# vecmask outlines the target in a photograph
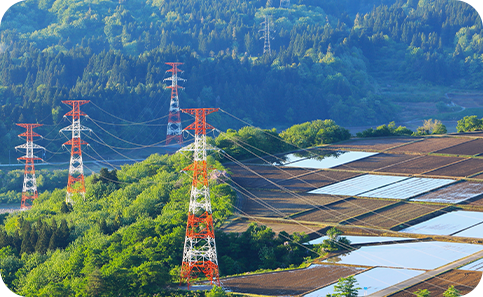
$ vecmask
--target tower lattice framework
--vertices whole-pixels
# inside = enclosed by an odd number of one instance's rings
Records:
[[[38,197],[37,186],[36,182],[34,161],[37,160],[42,160],[42,159],[34,155],[34,149],[45,149],[38,145],[33,143],[33,137],[42,137],[32,130],[37,127],[42,126],[42,124],[23,124],[17,124],[17,125],[26,129],[26,132],[18,135],[20,137],[26,137],[26,144],[21,145],[14,148],[17,149],[26,149],[26,155],[16,159],[19,160],[25,160],[26,163],[25,167],[21,203],[21,209],[25,210],[31,208],[32,202],[34,200]]]
[[[270,35],[271,32],[276,32],[270,27],[274,25],[271,22],[271,16],[269,16],[265,15],[265,19],[264,20],[261,24],[263,27],[263,29],[259,30],[259,32],[263,32],[263,36],[259,38],[264,40],[264,45],[263,54],[268,53],[269,56],[271,56],[271,51],[270,40],[274,39]]]
[[[193,171],[193,179],[191,188],[189,210],[183,255],[183,260],[181,270],[181,279],[186,279],[189,288],[191,279],[196,279],[199,275],[203,274],[209,279],[211,283],[220,286],[219,273],[216,248],[208,179],[207,175],[208,171],[206,159],[208,149],[213,149],[206,144],[206,129],[215,129],[210,125],[206,123],[206,115],[218,111],[218,109],[210,108],[203,108],[199,109],[183,109],[182,111],[195,116],[195,122],[184,129],[187,130],[195,130],[195,142],[181,150],[194,151],[194,163],[183,170],[186,171]]]
[[[72,132],[72,139],[64,143],[63,146],[67,145],[71,145],[71,153],[66,199],[66,203],[73,203],[72,196],[74,193],[78,193],[85,197],[85,185],[83,165],[82,152],[81,146],[89,144],[81,139],[81,131],[87,131],[91,132],[92,130],[80,124],[80,116],[88,116],[80,110],[80,106],[90,102],[87,100],[67,100],[61,103],[72,106],[72,110],[65,114],[63,117],[72,116],[72,123],[71,125],[60,130],[60,132]]]
[[[178,73],[183,71],[178,69],[178,66],[184,64],[179,62],[170,62],[165,64],[172,66],[172,69],[166,71],[172,73],[171,77],[164,79],[165,80],[171,81],[171,86],[166,87],[171,89],[171,98],[169,112],[169,116],[167,130],[167,134],[166,145],[170,144],[174,139],[178,144],[182,144],[183,140],[182,135],[182,128],[181,121],[179,104],[178,89],[184,89],[178,85],[178,81],[185,81],[185,79],[178,77]]]

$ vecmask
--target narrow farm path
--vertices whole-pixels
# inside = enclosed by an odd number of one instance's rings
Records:
[[[455,269],[469,263],[482,257],[483,257],[483,251],[478,252],[464,258],[455,261],[445,265],[433,270],[429,271],[407,280],[374,293],[367,296],[375,297],[379,297],[388,296],[404,289],[412,286],[436,276],[448,271]]]

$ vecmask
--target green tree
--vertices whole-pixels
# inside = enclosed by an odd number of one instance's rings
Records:
[[[467,132],[483,130],[483,121],[482,119],[478,119],[476,115],[472,115],[474,116],[466,116],[462,119],[457,122],[457,124],[456,128],[458,132]]]
[[[443,296],[446,297],[457,297],[462,296],[461,292],[452,285],[443,293]]]
[[[418,297],[429,297],[431,292],[429,290],[425,289],[420,289],[414,292],[414,294]]]
[[[215,285],[207,294],[206,292],[206,297],[225,297],[229,295],[224,291],[225,290],[221,287],[219,287]]]
[[[355,277],[351,275],[345,278],[339,278],[338,282],[334,287],[334,294],[328,294],[327,297],[357,297],[358,295],[358,290],[362,289],[359,287],[355,287],[357,284]]]

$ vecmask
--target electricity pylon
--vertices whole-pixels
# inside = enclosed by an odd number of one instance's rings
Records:
[[[271,52],[270,41],[274,39],[273,37],[270,37],[270,32],[276,32],[270,28],[271,24],[273,26],[271,23],[271,20],[269,16],[265,15],[265,20],[261,24],[264,28],[260,30],[259,31],[259,32],[263,32],[265,34],[259,39],[264,39],[264,47],[263,54],[268,53],[269,56],[271,56]]]
[[[71,153],[66,199],[66,203],[73,203],[72,196],[75,193],[80,193],[85,199],[85,185],[82,154],[81,145],[88,145],[88,143],[81,140],[81,131],[87,131],[92,132],[91,128],[84,127],[80,122],[80,116],[88,116],[79,109],[81,105],[89,103],[89,100],[66,100],[61,103],[72,106],[72,110],[65,114],[63,117],[72,116],[72,123],[71,125],[60,130],[60,132],[65,132],[72,131],[72,138],[63,144],[63,146],[67,145],[71,145]]]
[[[26,149],[26,155],[16,159],[19,160],[25,160],[26,164],[25,167],[21,203],[21,209],[24,210],[31,208],[33,200],[35,200],[38,196],[36,180],[35,173],[34,160],[44,160],[34,155],[34,149],[46,149],[33,143],[33,137],[43,137],[35,132],[34,133],[32,129],[43,125],[41,124],[16,124],[21,127],[26,128],[27,131],[17,136],[22,137],[26,137],[26,144],[20,145],[15,147],[15,149]]]
[[[181,149],[181,151],[194,151],[194,163],[183,170],[186,171],[193,171],[193,177],[191,189],[187,227],[186,231],[181,272],[181,279],[186,279],[189,288],[191,279],[195,279],[202,273],[209,279],[211,283],[220,286],[219,273],[216,248],[208,179],[207,173],[208,171],[206,159],[208,149],[214,149],[206,144],[206,129],[215,129],[210,125],[206,123],[206,115],[218,111],[218,109],[210,108],[202,108],[198,109],[183,109],[182,111],[189,114],[195,115],[195,122],[184,129],[187,130],[195,130],[195,142],[186,147]]]
[[[170,62],[165,64],[172,66],[172,68],[166,72],[172,72],[172,76],[163,80],[171,81],[171,86],[166,87],[171,89],[171,98],[169,112],[169,116],[167,130],[167,135],[166,144],[168,145],[173,139],[179,144],[183,144],[182,131],[179,103],[178,90],[183,88],[178,85],[178,81],[184,81],[186,80],[177,76],[178,72],[183,72],[177,68],[184,63],[176,62]]]

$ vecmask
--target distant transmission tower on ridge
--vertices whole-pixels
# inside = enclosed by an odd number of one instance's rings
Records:
[[[290,6],[290,0],[280,0],[280,8],[289,8]]]
[[[166,87],[171,89],[171,98],[169,112],[169,116],[167,130],[167,134],[166,145],[170,144],[173,139],[179,144],[183,144],[182,131],[179,103],[178,89],[184,89],[178,85],[178,81],[184,81],[186,80],[177,76],[178,72],[184,72],[180,70],[179,71],[178,66],[184,64],[177,62],[170,62],[165,64],[172,66],[172,69],[166,71],[172,73],[171,77],[164,79],[164,81],[171,81],[171,86]]]
[[[195,142],[181,149],[180,151],[194,151],[194,163],[183,170],[186,171],[193,171],[193,177],[191,189],[189,209],[181,271],[181,279],[186,279],[189,288],[191,279],[196,279],[200,274],[204,274],[211,283],[220,286],[219,273],[216,248],[208,179],[207,173],[208,169],[206,159],[208,149],[214,149],[209,146],[206,141],[206,129],[215,129],[210,125],[206,123],[206,116],[219,110],[216,108],[201,108],[197,109],[183,109],[182,111],[195,116],[195,122],[184,129],[187,130],[195,130]]]
[[[272,24],[271,23],[271,17],[266,15],[265,16],[265,20],[261,24],[264,28],[260,30],[259,31],[259,32],[263,32],[265,34],[259,39],[264,39],[264,45],[263,54],[268,53],[269,56],[271,56],[271,52],[270,41],[274,39],[273,37],[270,37],[270,32],[276,32],[270,28]]]
[[[80,106],[91,102],[87,100],[67,100],[61,103],[72,106],[72,110],[64,115],[63,117],[72,116],[72,123],[71,125],[60,130],[61,133],[72,131],[72,138],[63,144],[63,146],[67,145],[71,145],[71,153],[66,199],[66,203],[73,203],[72,196],[75,193],[80,193],[85,199],[85,185],[82,154],[81,145],[88,145],[88,143],[81,140],[81,131],[86,131],[93,132],[90,128],[85,127],[80,124],[80,116],[88,116],[80,110]]]
[[[16,159],[19,160],[25,160],[26,164],[25,166],[23,186],[22,192],[21,203],[21,209],[24,210],[31,208],[32,203],[38,196],[36,180],[35,173],[34,161],[39,160],[43,161],[42,159],[34,155],[34,149],[45,149],[45,148],[33,143],[33,137],[43,137],[32,130],[37,127],[42,126],[42,124],[16,124],[21,127],[26,128],[27,131],[17,136],[22,137],[26,137],[26,144],[20,145],[15,147],[16,150],[21,149],[26,149],[26,155]]]

